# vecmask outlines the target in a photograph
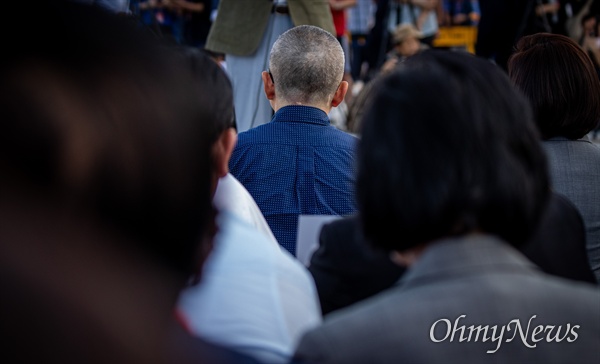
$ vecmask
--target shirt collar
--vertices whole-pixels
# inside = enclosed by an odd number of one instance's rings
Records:
[[[281,122],[292,122],[309,123],[323,125],[330,125],[330,121],[328,115],[322,110],[316,107],[300,105],[289,105],[281,108],[274,114],[272,121]]]

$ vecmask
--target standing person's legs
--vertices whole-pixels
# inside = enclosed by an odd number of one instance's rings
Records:
[[[238,132],[242,132],[259,125],[264,124],[270,121],[272,116],[272,109],[263,91],[261,72],[268,69],[268,65],[269,53],[273,44],[276,40],[278,36],[294,26],[289,15],[283,15],[274,13],[270,17],[268,24],[260,44],[256,52],[249,56],[236,56],[228,54],[226,56],[227,72],[231,80],[233,88]]]
[[[354,81],[362,80],[362,65],[365,60],[366,46],[367,35],[359,34],[352,34],[351,51],[351,74]]]

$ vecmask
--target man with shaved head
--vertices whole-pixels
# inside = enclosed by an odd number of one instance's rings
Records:
[[[261,73],[265,93],[275,113],[271,122],[241,133],[229,164],[232,174],[246,187],[258,204],[280,245],[295,254],[298,216],[302,214],[319,215],[348,215],[356,210],[353,196],[354,176],[354,157],[356,138],[330,125],[328,113],[343,101],[349,84],[342,80],[344,69],[344,53],[337,39],[325,30],[314,26],[303,25],[290,29],[279,37],[271,50],[268,70]]]

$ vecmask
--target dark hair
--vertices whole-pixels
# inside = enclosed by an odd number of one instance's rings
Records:
[[[187,46],[183,46],[178,49],[187,60],[193,79],[198,94],[213,101],[205,107],[209,108],[208,112],[216,117],[204,121],[207,125],[209,132],[209,139],[215,142],[221,133],[229,128],[237,129],[233,100],[233,93],[231,83],[225,72],[217,62],[207,53],[196,48]]]
[[[410,59],[396,71],[376,81],[375,92],[364,114],[358,158],[357,194],[365,234],[375,245],[388,250],[404,251],[437,239],[480,231],[498,236],[515,245],[525,242],[535,226],[548,194],[548,182],[546,162],[527,101],[512,85],[503,71],[488,61],[460,52],[429,50]]]
[[[544,139],[561,136],[571,139],[581,138],[596,127],[600,120],[600,81],[592,61],[583,49],[574,41],[568,37],[562,35],[546,33],[540,33],[523,37],[517,44],[515,53],[510,57],[508,64],[509,75],[515,85],[520,88],[529,99],[532,105],[537,125]]]
[[[212,90],[199,90],[193,81],[189,67],[184,67],[181,60],[140,30],[131,19],[100,10],[95,7],[66,1],[34,1],[34,11],[26,11],[26,5],[12,4],[23,11],[10,14],[25,14],[21,23],[28,32],[17,32],[3,47],[7,54],[2,60],[0,87],[0,110],[3,127],[0,138],[0,190],[24,189],[49,203],[76,211],[128,237],[124,240],[172,270],[187,276],[197,268],[199,244],[213,222],[210,149],[206,121],[223,116],[215,114],[214,104],[220,96]]]

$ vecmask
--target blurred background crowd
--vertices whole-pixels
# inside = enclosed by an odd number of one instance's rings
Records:
[[[358,106],[351,106],[366,83],[382,71],[387,72],[398,62],[422,49],[430,47],[466,51],[494,61],[505,70],[507,60],[517,39],[524,35],[542,32],[566,35],[573,39],[589,54],[600,76],[600,2],[595,0],[353,0],[329,0],[337,38],[341,43],[347,59],[344,79],[350,83],[350,91],[342,105],[332,111],[332,122],[341,129],[354,132]],[[174,43],[196,47],[204,50],[226,65],[226,54],[211,47],[205,48],[210,29],[219,12],[219,0],[101,0],[96,2],[115,11],[131,14],[158,35]],[[240,32],[247,31],[240,22]],[[240,131],[247,129],[242,121]],[[258,123],[254,119],[251,125]]]

